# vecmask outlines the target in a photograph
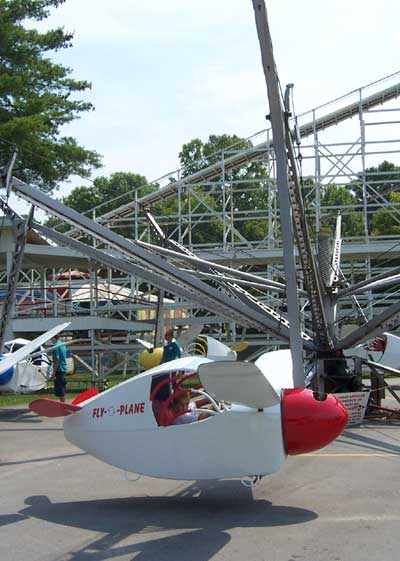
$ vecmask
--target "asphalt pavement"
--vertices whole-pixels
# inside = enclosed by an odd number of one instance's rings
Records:
[[[253,489],[246,488],[238,481],[169,481],[142,477],[135,481],[126,480],[124,473],[85,454],[64,440],[61,420],[40,418],[21,407],[0,410],[0,561],[210,561],[398,561],[400,554],[400,421],[392,420],[366,421],[362,426],[350,428],[334,443],[317,453],[289,458],[281,472],[265,478]]]

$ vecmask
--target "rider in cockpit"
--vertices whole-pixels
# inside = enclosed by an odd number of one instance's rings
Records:
[[[210,416],[210,414],[206,412],[202,413],[199,413],[195,410],[196,406],[195,402],[190,400],[190,392],[185,393],[178,395],[173,401],[170,408],[173,415],[178,415],[172,422],[173,425],[184,424],[190,423],[204,419]]]

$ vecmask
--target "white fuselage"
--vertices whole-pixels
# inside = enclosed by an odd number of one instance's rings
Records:
[[[293,387],[290,349],[264,354],[255,364],[224,361],[215,362],[203,357],[184,357],[156,367],[105,392],[80,403],[81,409],[71,411],[61,406],[61,414],[66,415],[64,423],[65,436],[71,442],[99,459],[124,470],[156,477],[175,479],[216,479],[265,475],[276,472],[283,464],[288,454],[294,455],[311,452],[329,444],[344,430],[348,420],[348,412],[334,396],[327,396],[324,400],[316,399],[312,391]],[[214,411],[212,416],[184,424],[173,424],[177,414],[184,414],[188,410],[177,409],[179,398],[186,394],[185,384],[199,384],[201,397],[212,404]],[[39,404],[32,409],[40,413],[43,407]],[[202,401],[196,403],[201,410]],[[60,410],[52,404],[52,410]],[[290,386],[283,390],[282,384]]]
[[[374,362],[378,362],[382,365],[397,369],[400,369],[400,336],[385,331],[386,343],[385,350],[383,351],[367,350],[364,344],[344,351],[345,356],[349,357],[351,356],[355,356],[363,358],[367,360],[371,357]]]
[[[34,358],[34,360],[28,359],[22,360],[12,367],[12,377],[5,383],[1,383],[2,376],[0,374],[0,393],[29,393],[40,390],[46,387],[49,376],[49,366],[50,362],[42,347],[41,349],[43,352]],[[15,339],[5,343],[5,349],[4,358],[11,356],[18,350],[28,345],[31,341],[24,339]]]
[[[0,393],[30,393],[44,389],[47,385],[48,378],[47,376],[48,362],[43,367],[39,365],[34,365],[29,361],[20,361],[14,368],[13,374],[11,378],[7,383],[0,385]]]
[[[281,467],[286,457],[282,433],[281,408],[279,404],[261,411],[240,405],[233,404],[230,408],[206,419],[194,423],[162,427],[157,425],[150,399],[152,372],[146,372],[115,387],[89,400],[79,412],[65,418],[64,425],[65,436],[71,442],[101,460],[125,470],[156,477],[176,479],[214,479],[273,473]],[[207,358],[197,360],[207,362]]]

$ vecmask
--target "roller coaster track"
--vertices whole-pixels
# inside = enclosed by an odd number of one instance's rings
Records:
[[[273,146],[273,140],[242,150],[234,155],[194,173],[140,198],[136,201],[130,202],[104,214],[96,220],[101,223],[107,223],[115,219],[131,216],[137,206],[142,208],[149,207],[176,193],[180,186],[194,185],[213,181],[219,177],[223,169],[227,172],[239,168],[243,165],[261,159]],[[374,107],[385,103],[400,96],[400,81],[371,95],[320,117],[309,121],[299,127],[300,138],[304,138],[338,124]],[[307,112],[305,115],[313,114],[316,110]],[[70,234],[76,236],[80,234],[71,231]]]

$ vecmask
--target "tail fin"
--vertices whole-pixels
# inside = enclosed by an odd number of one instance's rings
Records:
[[[72,405],[77,405],[83,402],[88,400],[96,395],[100,394],[99,393],[98,389],[94,388],[90,389],[85,391],[76,396],[72,402],[71,401]]]
[[[51,417],[61,417],[70,415],[82,409],[80,406],[50,399],[43,398],[32,401],[29,405],[30,410],[42,416]]]

